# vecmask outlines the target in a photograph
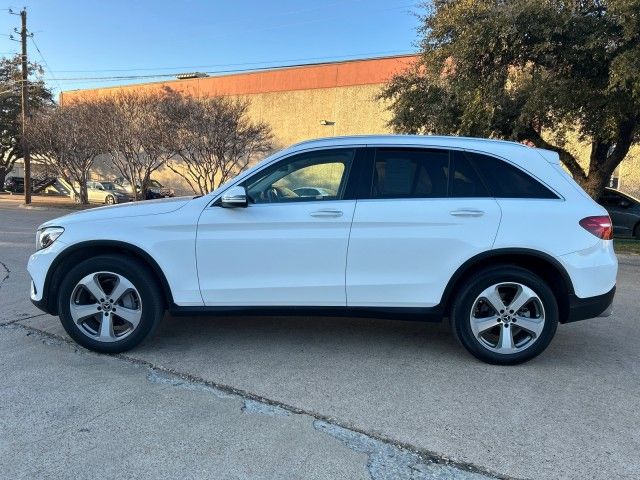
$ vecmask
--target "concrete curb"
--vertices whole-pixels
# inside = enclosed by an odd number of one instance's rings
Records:
[[[30,205],[26,205],[22,203],[20,203],[19,205],[18,203],[18,208],[20,208],[32,210],[47,210],[51,208],[52,207],[38,206]]]

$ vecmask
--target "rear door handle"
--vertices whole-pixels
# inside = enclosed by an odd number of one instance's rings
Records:
[[[341,217],[343,214],[343,212],[339,210],[328,209],[325,209],[316,211],[310,213],[311,216],[320,218],[337,217]]]
[[[450,215],[460,217],[478,217],[483,216],[485,212],[481,210],[467,208],[469,209],[461,209],[450,211]]]

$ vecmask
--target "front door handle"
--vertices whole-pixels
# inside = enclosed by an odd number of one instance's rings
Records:
[[[316,211],[310,213],[311,216],[320,218],[337,217],[341,217],[343,214],[343,212],[339,210],[328,209],[325,209]]]
[[[468,208],[464,208],[462,209],[461,209],[450,211],[450,215],[454,216],[463,217],[478,217],[483,216],[485,212],[481,210]]]

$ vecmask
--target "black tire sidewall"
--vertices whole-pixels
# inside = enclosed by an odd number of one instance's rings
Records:
[[[161,319],[164,312],[162,298],[159,294],[160,290],[153,276],[147,267],[133,258],[115,255],[104,255],[83,261],[69,271],[61,282],[58,292],[58,312],[62,325],[71,338],[84,347],[102,353],[118,353],[129,350],[137,345],[152,333]],[[122,275],[132,282],[138,291],[142,305],[142,316],[139,324],[135,331],[123,339],[115,342],[105,343],[94,340],[83,333],[72,319],[69,306],[72,293],[79,280],[85,276],[98,271],[108,271]]]
[[[506,266],[487,270],[479,273],[470,278],[461,289],[453,305],[452,312],[452,321],[454,333],[459,341],[472,355],[481,360],[492,364],[511,365],[525,362],[537,356],[546,349],[556,332],[559,316],[559,312],[556,298],[549,286],[538,276],[527,270],[517,267],[510,267]],[[525,285],[533,290],[539,297],[542,302],[545,313],[545,323],[542,333],[533,345],[520,352],[512,354],[501,354],[488,350],[476,339],[471,329],[469,317],[473,304],[482,291],[492,285],[503,282],[516,282]]]
[[[109,205],[111,205],[115,204],[115,199],[112,195],[108,195],[106,198],[105,203]]]

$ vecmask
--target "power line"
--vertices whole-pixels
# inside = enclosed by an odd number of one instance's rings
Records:
[[[83,70],[58,70],[57,73],[89,73],[112,72],[126,72],[164,70],[188,70],[206,68],[227,67],[236,66],[257,65],[269,63],[294,62],[302,62],[316,60],[328,60],[333,59],[337,60],[355,58],[378,55],[404,55],[414,53],[405,51],[379,51],[377,52],[371,52],[357,53],[339,56],[330,56],[312,57],[288,59],[259,61],[236,63],[197,65],[169,67],[156,67],[134,68]]]
[[[77,77],[57,78],[57,81],[106,81],[131,80],[161,78],[174,78],[176,73],[163,73],[161,74],[139,75],[105,76],[99,77]],[[231,69],[207,71],[201,72],[210,75],[219,75],[227,73],[237,73],[256,72],[268,70],[274,70],[327,64],[327,62],[319,62],[315,63],[303,63],[269,66],[254,68]],[[410,55],[415,52],[405,52],[401,55]],[[386,58],[384,57],[376,57],[379,58]],[[49,80],[45,78],[44,81]]]
[[[44,56],[40,50],[33,37],[32,35],[31,39],[32,43],[36,49],[40,56],[45,66],[45,67],[48,71],[60,90],[62,90],[62,87],[60,83],[56,78],[53,72],[49,66]]]

